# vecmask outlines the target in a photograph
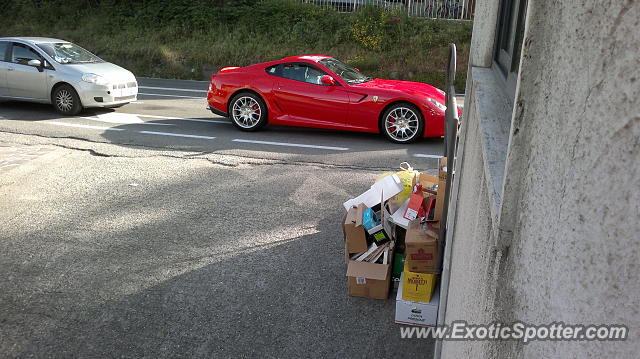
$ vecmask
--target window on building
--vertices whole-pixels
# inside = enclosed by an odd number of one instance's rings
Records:
[[[500,76],[506,81],[506,90],[511,99],[514,97],[523,39],[524,29],[524,22],[526,15],[527,0],[502,0],[501,2],[495,49],[495,67]]]

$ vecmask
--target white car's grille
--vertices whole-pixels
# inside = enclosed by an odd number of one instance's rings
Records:
[[[114,89],[118,89],[133,88],[137,87],[137,83],[135,82],[127,82],[129,83],[113,84],[112,88]]]

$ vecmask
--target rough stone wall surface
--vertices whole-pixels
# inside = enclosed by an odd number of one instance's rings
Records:
[[[477,3],[475,10],[474,21],[474,25],[470,50],[469,59],[470,66],[487,67],[491,66],[493,54],[493,45],[495,37],[495,24],[497,20],[499,4],[500,0],[484,0]]]
[[[558,322],[581,324],[627,324],[631,337],[624,342],[536,342],[525,345],[500,342],[459,342],[443,345],[443,357],[551,358],[555,357],[606,358],[634,358],[639,353],[640,307],[639,255],[640,229],[640,159],[640,55],[640,6],[636,0],[584,1],[558,1],[528,0],[527,23],[507,164],[506,181],[515,185],[503,196],[513,210],[514,225],[501,251],[499,266],[492,266],[492,257],[487,255],[492,240],[489,234],[477,229],[477,224],[485,222],[489,215],[478,209],[483,199],[469,196],[483,181],[468,178],[477,176],[479,158],[471,153],[477,150],[479,138],[467,134],[453,250],[452,274],[446,318],[517,320],[538,324]],[[488,280],[483,286],[471,283],[478,279]],[[473,126],[473,118],[469,115],[469,131]],[[495,285],[495,297],[488,289]],[[488,269],[488,274],[476,273]],[[489,314],[477,314],[485,309]]]
[[[512,155],[508,160],[527,164],[522,173],[508,171],[507,175],[521,178],[513,240],[501,275],[505,280],[504,294],[496,309],[515,318],[534,323],[561,321],[568,323],[624,323],[630,327],[632,337],[623,343],[615,342],[537,342],[519,348],[525,357],[632,357],[637,355],[638,345],[640,283],[638,276],[640,226],[640,180],[638,176],[640,145],[640,112],[637,100],[640,95],[640,8],[636,0],[596,1],[530,1],[528,12],[528,33],[525,37],[516,115],[512,127],[512,140],[529,149]]]

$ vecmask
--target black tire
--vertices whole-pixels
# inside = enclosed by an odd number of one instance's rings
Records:
[[[405,144],[414,142],[424,136],[424,120],[421,111],[413,104],[403,102],[394,104],[384,111],[380,119],[380,130],[390,142]],[[398,121],[403,127],[392,125],[396,122],[391,119]]]
[[[268,116],[267,107],[261,97],[254,93],[250,92],[241,92],[234,96],[229,103],[228,110],[229,117],[235,127],[241,130],[250,132],[259,130],[266,125]]]
[[[77,93],[73,87],[66,84],[64,84],[57,87],[54,91],[52,95],[52,101],[53,105],[57,112],[63,115],[70,116],[76,115],[81,112],[83,108],[79,97]]]

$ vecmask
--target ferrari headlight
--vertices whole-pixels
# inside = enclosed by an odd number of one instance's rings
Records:
[[[99,85],[108,85],[108,83],[107,79],[99,75],[91,73],[86,73],[82,75],[82,80],[89,83],[93,83]]]
[[[445,91],[442,90],[437,88],[435,89],[443,95],[446,95]]]
[[[445,112],[447,107],[443,104],[431,98],[427,98],[427,102],[428,101],[440,110],[444,112],[444,110]]]

